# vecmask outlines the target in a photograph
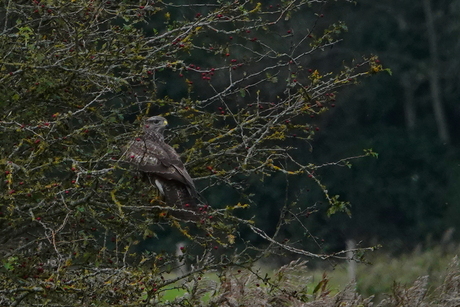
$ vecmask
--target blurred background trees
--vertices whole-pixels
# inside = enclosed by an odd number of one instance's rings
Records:
[[[459,1],[388,1],[379,4],[374,1],[269,1],[261,3],[246,1],[212,4],[77,0],[73,1],[5,1],[1,6],[0,118],[0,164],[5,178],[1,181],[0,223],[5,280],[27,284],[30,293],[41,293],[47,289],[69,290],[77,284],[83,289],[95,283],[105,268],[119,268],[138,261],[156,269],[150,274],[117,272],[115,283],[134,277],[149,285],[149,290],[136,286],[129,290],[143,300],[155,297],[155,292],[174,282],[164,276],[178,264],[171,254],[182,239],[203,256],[196,270],[250,262],[267,251],[281,254],[284,259],[301,255],[324,258],[344,250],[346,240],[361,241],[361,246],[383,244],[388,250],[400,252],[433,238],[439,239],[458,225],[459,207],[458,132],[458,64]],[[141,118],[157,114],[166,116],[172,125],[166,139],[181,153],[186,166],[212,207],[196,228],[168,218],[154,190],[141,181],[120,158],[125,144],[137,134]],[[81,268],[91,268],[94,277],[85,286],[76,272]],[[113,302],[123,302],[124,293],[112,295]],[[185,253],[179,253],[181,260],[196,261]],[[91,297],[104,289],[93,289]],[[388,73],[375,74],[389,67]]]
[[[378,3],[371,1],[360,1],[354,6],[346,6],[339,12],[331,9],[330,14],[341,17],[351,30],[345,35],[343,44],[333,49],[333,58],[347,54],[376,53],[386,68],[391,68],[392,75],[382,75],[367,80],[358,87],[347,89],[341,97],[343,102],[322,122],[323,133],[317,135],[315,146],[316,155],[321,162],[338,153],[333,148],[340,148],[339,152],[346,153],[353,152],[358,148],[372,148],[380,154],[378,160],[362,160],[352,168],[351,173],[328,169],[328,184],[340,190],[345,199],[352,203],[353,225],[344,220],[339,228],[344,237],[351,237],[368,242],[375,240],[393,251],[406,251],[421,243],[427,243],[430,238],[439,241],[445,232],[458,239],[458,231],[447,231],[458,227],[459,196],[458,121],[459,117],[458,60],[455,55],[458,51],[459,20],[459,1],[423,1],[416,3],[405,1]]]

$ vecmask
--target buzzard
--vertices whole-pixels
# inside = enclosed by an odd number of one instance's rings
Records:
[[[142,134],[129,143],[125,155],[125,159],[137,168],[137,170],[144,174],[146,179],[157,187],[167,206],[179,209],[174,211],[172,215],[178,218],[186,220],[196,220],[200,218],[197,214],[198,204],[198,193],[192,179],[182,163],[178,154],[172,147],[164,142],[164,131],[168,124],[165,118],[158,116],[154,116],[145,120],[143,124],[143,129]]]

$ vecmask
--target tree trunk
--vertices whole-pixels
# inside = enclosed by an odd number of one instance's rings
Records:
[[[439,66],[439,57],[437,43],[436,33],[434,25],[433,12],[432,12],[430,0],[423,0],[423,7],[425,15],[431,61],[431,68],[429,74],[429,78],[431,98],[432,103],[439,137],[446,144],[450,144],[450,138],[445,113],[443,107],[442,96],[440,87]]]
[[[409,132],[415,131],[414,130],[416,122],[416,113],[414,99],[414,91],[415,87],[412,80],[411,75],[408,73],[403,76],[401,81],[404,91],[404,107],[406,127]]]
[[[348,261],[348,277],[350,282],[356,282],[356,262],[357,261],[353,260],[354,253],[352,250],[356,249],[356,241],[353,239],[348,239],[346,242],[347,255]]]

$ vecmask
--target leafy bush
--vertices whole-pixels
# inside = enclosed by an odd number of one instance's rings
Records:
[[[315,208],[296,201],[305,190],[293,192],[286,187],[285,198],[270,199],[270,204],[260,203],[252,190],[256,184],[269,194],[262,182],[271,176],[282,176],[287,186],[291,177],[316,185],[328,203],[327,214],[349,210],[349,204],[330,192],[321,182],[321,168],[330,165],[349,165],[351,158],[376,155],[371,151],[324,165],[307,163],[303,154],[294,154],[296,146],[307,146],[319,128],[311,120],[335,106],[339,88],[354,84],[362,78],[383,70],[377,57],[370,56],[331,71],[320,71],[311,65],[309,58],[340,42],[340,34],[347,29],[341,22],[327,24],[316,11],[323,5],[317,1],[290,1],[268,6],[251,2],[169,4],[161,2],[102,1],[90,0],[64,1],[41,1],[2,1],[0,13],[3,18],[0,40],[0,140],[0,166],[5,178],[0,183],[0,241],[3,266],[1,270],[1,305],[76,305],[136,305],[158,301],[165,289],[180,280],[197,280],[208,270],[247,265],[269,254],[287,254],[324,259],[333,257],[346,258],[345,251],[325,253],[302,222]],[[199,223],[188,223],[169,214],[179,208],[167,207],[152,186],[141,179],[122,158],[124,146],[137,136],[142,118],[156,113],[172,118],[171,122],[179,125],[168,137],[167,142],[176,145],[190,173],[195,177],[211,205],[204,210]],[[294,224],[305,232],[304,241],[289,242],[282,231]],[[256,221],[263,207],[277,212],[277,222],[264,224]],[[292,19],[304,20],[307,10],[310,27],[293,30],[289,24]],[[168,277],[183,261],[193,268],[177,276]],[[171,254],[178,239],[187,241],[187,247],[176,256]],[[314,243],[314,251],[305,246],[306,241]]]

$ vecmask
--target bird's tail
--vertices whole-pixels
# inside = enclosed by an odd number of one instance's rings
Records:
[[[163,181],[163,186],[165,201],[168,206],[172,207],[170,214],[176,218],[186,221],[199,221],[202,217],[200,209],[200,203],[196,197],[191,194],[184,184],[174,181]]]

